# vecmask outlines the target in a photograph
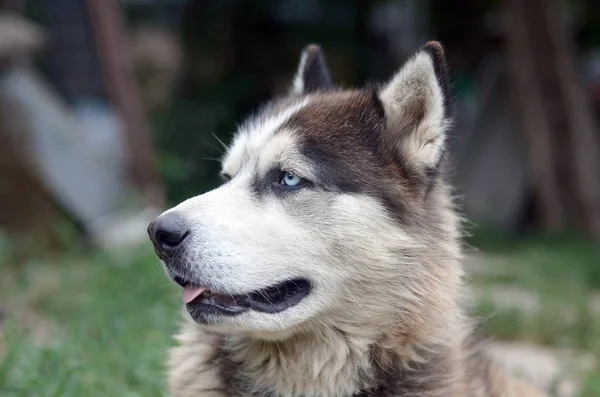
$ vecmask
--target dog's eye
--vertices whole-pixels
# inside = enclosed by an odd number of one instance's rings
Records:
[[[306,183],[306,180],[293,173],[288,171],[284,171],[283,173],[282,171],[281,177],[280,184],[286,186],[293,187],[297,187],[302,185]]]

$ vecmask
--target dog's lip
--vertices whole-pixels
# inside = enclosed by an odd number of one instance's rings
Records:
[[[169,275],[175,283],[177,283],[180,287],[185,288],[192,283],[185,278],[176,274],[170,274],[170,272],[169,271]]]
[[[259,312],[268,313],[278,313],[296,305],[310,293],[311,288],[311,284],[307,279],[301,278],[294,278],[263,288],[244,294],[235,295],[235,294],[224,293],[196,283],[188,281],[180,276],[173,276],[173,280],[183,288],[182,300],[188,306],[208,306],[212,309],[227,314],[237,314],[252,309]]]

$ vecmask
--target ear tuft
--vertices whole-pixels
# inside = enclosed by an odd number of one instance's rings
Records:
[[[405,64],[392,79],[380,92],[381,101],[385,110],[386,120],[386,129],[384,140],[389,147],[398,152],[403,162],[423,176],[436,175],[435,171],[440,164],[445,151],[446,131],[451,123],[451,111],[448,86],[448,74],[443,49],[440,43],[433,41],[427,43],[410,59]]]
[[[317,44],[312,44],[305,47],[303,51],[297,72],[294,81],[292,90],[293,94],[301,95],[329,89],[333,86],[330,75],[323,52]]]
[[[444,96],[444,108],[446,117],[452,117],[453,111],[450,98],[449,87],[449,74],[443,48],[440,42],[436,41],[429,41],[419,50],[425,52],[430,56],[433,63],[436,78]]]

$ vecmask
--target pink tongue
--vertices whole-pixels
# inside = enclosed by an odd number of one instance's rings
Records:
[[[194,286],[186,286],[183,290],[183,294],[182,299],[185,304],[189,303],[195,299],[203,293],[206,289],[206,288]]]

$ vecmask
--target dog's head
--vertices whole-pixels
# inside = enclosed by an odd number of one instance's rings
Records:
[[[222,162],[222,176],[226,179],[220,188],[189,199],[162,214],[149,227],[149,233],[170,277],[183,288],[183,298],[190,316],[197,322],[216,330],[250,332],[273,337],[311,326],[346,324],[364,328],[366,323],[383,329],[389,325],[403,334],[407,327],[426,326],[452,308],[457,285],[458,225],[444,179],[443,168],[446,134],[450,121],[447,73],[441,45],[432,41],[415,54],[386,85],[379,89],[343,90],[333,88],[321,49],[313,45],[305,49],[289,95],[270,104],[240,127]]]

